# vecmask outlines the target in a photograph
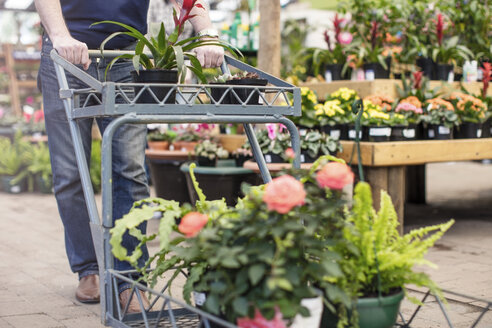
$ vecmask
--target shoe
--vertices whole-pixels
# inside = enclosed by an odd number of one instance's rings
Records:
[[[79,281],[79,284],[76,290],[75,296],[76,300],[82,303],[100,303],[99,278],[97,274],[93,274],[82,277]]]
[[[122,311],[124,311],[128,302],[130,302],[126,314],[135,313],[140,313],[141,311],[140,303],[136,294],[136,293],[140,293],[141,299],[145,310],[148,310],[150,304],[148,299],[142,291],[136,290],[132,295],[132,289],[126,289],[119,294],[119,298]]]

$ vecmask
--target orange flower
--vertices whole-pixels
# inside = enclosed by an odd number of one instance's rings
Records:
[[[206,214],[202,214],[197,212],[190,212],[183,217],[177,229],[182,233],[188,238],[196,236],[202,228],[206,225],[208,221],[208,217]]]
[[[406,98],[401,100],[400,103],[408,103],[413,105],[418,108],[422,108],[422,104],[418,98],[414,96],[410,96]]]
[[[440,98],[435,98],[427,100],[427,103],[431,106],[427,108],[429,109],[427,110],[433,110],[441,108],[441,107],[446,109],[447,110],[454,111],[454,107],[453,107],[452,103]]]
[[[363,101],[368,100],[372,102],[373,104],[378,105],[384,110],[386,111],[390,111],[392,106],[392,103],[395,101],[391,97],[383,95],[370,95],[366,97],[365,97]]]
[[[354,179],[354,175],[349,166],[348,165],[336,162],[330,162],[323,167],[317,174],[316,179],[321,188],[328,188],[336,190],[341,190],[345,185],[353,183]]]
[[[283,214],[288,213],[293,207],[304,204],[304,202],[306,195],[303,184],[291,176],[289,175],[284,175],[274,179],[266,185],[265,192],[263,196],[263,200],[267,205],[269,210],[273,210]]]

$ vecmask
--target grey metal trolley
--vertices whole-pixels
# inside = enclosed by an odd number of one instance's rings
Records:
[[[110,236],[109,230],[113,227],[112,212],[112,141],[114,133],[121,125],[129,123],[239,123],[243,124],[264,182],[269,182],[271,177],[251,124],[262,123],[281,123],[287,127],[296,156],[293,163],[296,168],[300,166],[300,143],[298,129],[286,116],[301,116],[301,98],[300,89],[288,83],[228,56],[222,66],[222,72],[229,72],[227,64],[244,71],[257,73],[260,77],[268,80],[270,86],[240,86],[241,89],[251,89],[251,94],[245,99],[241,99],[234,86],[224,85],[185,85],[100,82],[63,58],[53,49],[50,55],[54,62],[60,89],[59,93],[64,105],[69,124],[81,180],[90,218],[90,225],[100,273],[102,323],[114,327],[210,327],[211,321],[223,327],[236,327],[231,324],[172,298],[161,291],[152,290],[141,284],[134,281],[126,276],[133,271],[122,272],[114,270],[113,259],[109,242]],[[77,121],[81,119],[96,117],[114,117],[104,132],[102,142],[102,217],[100,217],[95,200]],[[157,300],[163,301],[158,310],[147,309],[137,314],[127,314],[125,309],[120,309],[117,287],[117,279],[130,282],[142,309],[144,308],[138,289],[154,295],[150,308],[157,307]],[[67,71],[86,84],[88,88],[80,89],[70,89],[66,75]],[[171,88],[163,99],[158,99],[150,87],[166,87]],[[150,94],[157,102],[143,104],[138,101],[144,92]],[[218,100],[211,96],[211,87],[224,89],[224,95]],[[180,103],[165,103],[174,91]],[[248,104],[251,97],[256,94],[261,98],[260,104]],[[105,52],[105,57],[115,57],[123,52]],[[226,104],[227,97],[234,97],[239,104]],[[99,51],[90,51],[91,58],[101,56]]]

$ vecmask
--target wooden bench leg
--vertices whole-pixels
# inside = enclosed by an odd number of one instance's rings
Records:
[[[405,193],[406,189],[405,185],[406,181],[405,166],[396,166],[392,167],[364,167],[367,176],[367,180],[372,189],[374,206],[376,210],[379,210],[381,197],[380,196],[381,190],[386,190],[392,200],[400,223],[399,230],[400,234],[403,234],[404,215]]]

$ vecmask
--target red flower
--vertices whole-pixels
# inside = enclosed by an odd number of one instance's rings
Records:
[[[202,214],[197,212],[190,212],[183,217],[177,229],[187,237],[193,237],[197,235],[202,228],[206,225],[208,221],[208,217],[206,214]]]
[[[443,21],[443,15],[439,13],[437,17],[436,28],[436,32],[439,46],[441,46],[442,45],[444,24]]]
[[[24,111],[23,115],[25,122],[28,123],[31,121],[32,116],[33,115],[25,112]]]
[[[335,16],[333,23],[335,31],[335,38],[339,43],[339,36],[341,32],[342,26],[341,26],[344,21],[344,19],[338,17],[338,13],[336,13]]]
[[[354,175],[349,166],[348,165],[336,162],[330,162],[323,167],[317,174],[316,179],[321,188],[328,188],[336,190],[341,190],[345,185],[353,183],[354,179]]]
[[[262,316],[261,312],[257,309],[255,311],[255,316],[253,319],[249,318],[238,318],[237,323],[238,327],[243,328],[286,328],[286,324],[282,319],[282,313],[275,307],[275,314],[273,319],[269,321]]]
[[[304,204],[304,202],[306,195],[303,184],[291,176],[289,175],[284,175],[274,179],[266,185],[265,192],[263,196],[263,200],[267,205],[269,210],[274,210],[281,214],[287,214],[293,207]]]
[[[183,0],[183,3],[180,9],[180,15],[178,19],[175,9],[174,11],[173,9],[173,17],[176,29],[177,27],[178,29],[178,36],[182,31],[184,27],[184,23],[188,20],[196,16],[197,15],[190,15],[190,13],[195,6],[198,8],[204,9],[204,7],[200,4],[196,4],[197,0]]]
[[[417,71],[413,73],[414,82],[413,89],[419,90],[421,87],[421,83],[423,75],[423,72],[421,71]]]
[[[377,32],[379,24],[380,23],[376,21],[372,21],[371,24],[371,42],[372,48],[373,50],[376,46],[377,36]]]
[[[482,94],[483,98],[486,98],[487,94],[487,90],[489,85],[490,80],[492,77],[492,64],[488,63],[489,62],[484,62],[483,64],[483,68],[479,68],[482,70],[483,74],[483,79],[482,77],[483,85]]]
[[[330,37],[328,31],[329,30],[325,30],[324,35],[324,39],[327,45],[328,50],[332,51],[331,46]]]

